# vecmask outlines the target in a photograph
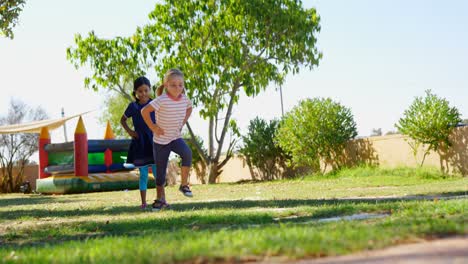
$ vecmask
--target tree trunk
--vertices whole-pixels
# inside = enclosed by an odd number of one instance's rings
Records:
[[[14,184],[15,191],[19,191],[22,184],[24,180],[24,176],[25,164],[24,160],[22,161],[21,161],[19,166],[18,168],[18,172],[15,178],[16,180]]]
[[[9,192],[13,192],[14,190],[13,168],[12,164],[9,164],[8,167],[8,173],[7,171],[8,177],[7,175],[8,179],[8,184],[9,184],[7,188],[8,193]]]
[[[214,150],[212,153],[211,151],[215,149],[210,149],[210,154],[210,158],[212,158],[209,176],[209,184],[216,183],[216,180],[220,173],[220,170],[223,165],[219,166],[219,161],[225,137],[229,127],[229,122],[231,119],[232,110],[234,103],[236,94],[240,87],[238,83],[235,83],[230,93],[230,100],[225,117],[220,139],[218,142],[218,147],[216,150],[216,155],[213,159]],[[218,131],[214,131],[214,123],[212,119],[210,119],[210,126],[209,130],[210,136],[210,142],[213,142],[213,135]]]
[[[209,172],[208,182],[209,184],[213,184],[217,182],[216,181],[218,177],[219,174],[218,165],[219,162],[217,161],[212,161],[209,167],[210,171]]]
[[[199,164],[194,164],[193,167],[198,178],[202,184],[206,184],[206,166],[204,162],[200,162]]]
[[[6,168],[3,164],[3,161],[1,166],[0,185],[0,192],[6,192]]]
[[[209,119],[209,127],[208,134],[209,132],[208,143],[208,156],[211,160],[214,156],[214,123],[214,119],[215,118],[211,117]]]
[[[429,153],[428,150],[426,153],[425,151],[421,162],[419,167],[422,168],[424,164],[426,158]]]

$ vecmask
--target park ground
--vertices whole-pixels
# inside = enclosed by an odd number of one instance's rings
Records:
[[[173,209],[159,212],[143,211],[139,209],[139,190],[67,195],[12,194],[0,195],[0,262],[15,263],[194,263],[278,262],[302,262],[323,261],[331,257],[356,254],[440,239],[467,237],[468,178],[454,175],[445,175],[434,169],[417,169],[405,168],[387,169],[363,167],[326,175],[310,175],[297,179],[266,182],[251,182],[193,186],[194,198],[187,198],[177,191],[177,187],[167,187],[167,197]],[[149,198],[154,197],[154,190],[149,190]]]

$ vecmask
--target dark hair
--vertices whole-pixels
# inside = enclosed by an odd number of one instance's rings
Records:
[[[140,86],[145,85],[147,85],[151,90],[151,85],[150,80],[143,76],[139,77],[134,81],[134,86],[133,90],[132,95],[138,103],[138,98],[136,98],[136,96],[135,92]]]
[[[163,84],[160,85],[156,90],[156,95],[159,96],[163,93],[164,86],[167,81],[169,81],[170,78],[175,77],[179,77],[184,78],[184,74],[178,69],[173,68],[173,69],[168,70],[165,75],[163,80]]]

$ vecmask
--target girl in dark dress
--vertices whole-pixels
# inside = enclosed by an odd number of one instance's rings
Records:
[[[153,174],[156,179],[156,167],[154,163],[153,152],[153,134],[144,121],[141,114],[141,109],[145,106],[152,100],[150,97],[150,89],[151,85],[149,80],[145,77],[139,77],[134,82],[133,96],[136,100],[129,104],[121,118],[121,124],[122,126],[132,138],[127,157],[127,163],[131,163],[139,168],[140,174],[139,186],[141,199],[141,208],[145,209],[147,205],[146,202],[146,194],[148,178],[148,168],[151,164]],[[133,131],[128,125],[126,120],[132,117]],[[151,117],[152,122],[155,123],[155,118],[154,113]]]

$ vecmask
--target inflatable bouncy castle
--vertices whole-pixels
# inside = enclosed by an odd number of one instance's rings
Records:
[[[128,149],[131,141],[128,139],[115,139],[110,125],[108,122],[105,134],[104,139],[96,140],[88,140],[86,130],[81,117],[80,116],[75,132],[73,142],[59,143],[51,144],[49,132],[47,127],[42,127],[39,139],[39,178],[36,182],[36,190],[41,193],[56,194],[76,193],[133,189],[138,189],[139,179],[138,170],[131,164],[125,164]],[[150,173],[148,181],[148,188],[155,187],[154,177]]]

